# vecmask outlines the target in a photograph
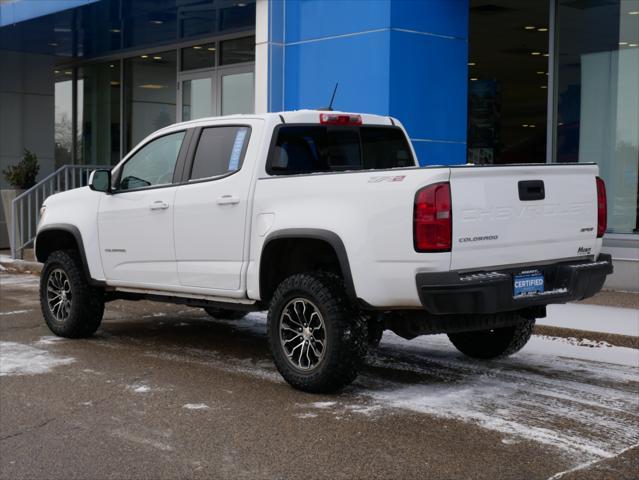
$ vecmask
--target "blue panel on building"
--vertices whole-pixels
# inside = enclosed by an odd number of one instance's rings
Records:
[[[396,0],[362,1],[304,0],[277,2],[278,6],[284,5],[284,10],[275,12],[280,17],[271,19],[271,28],[283,26],[284,32],[271,32],[270,63],[279,69],[277,45],[283,44],[283,83],[278,72],[270,72],[269,108],[276,111],[282,96],[284,109],[317,108],[327,105],[335,82],[340,84],[334,107],[341,110],[391,115],[401,119],[414,143],[422,165],[466,163],[468,27],[468,0]],[[275,38],[283,39],[278,44]]]
[[[389,30],[287,46],[285,55],[285,109],[316,108],[326,106],[329,102],[335,83],[340,82],[334,105],[335,109],[370,113],[387,114],[389,106]]]
[[[464,142],[466,138],[467,114],[467,41],[394,31],[391,34],[391,49],[390,114],[400,119],[407,129],[411,137],[433,140],[460,141]]]
[[[436,142],[416,141],[412,141],[420,166],[449,165],[462,164],[466,163],[466,143],[448,143]]]
[[[285,38],[287,43],[374,30],[390,27],[391,14],[390,9],[391,0],[377,0],[373,1],[353,0],[305,0],[301,1],[285,1],[285,23],[286,33]]]
[[[468,34],[469,10],[468,0],[392,0],[392,27],[396,29],[404,29],[433,34],[461,38],[467,38]]]

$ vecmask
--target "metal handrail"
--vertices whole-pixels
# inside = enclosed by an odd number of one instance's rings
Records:
[[[40,217],[40,209],[46,198],[53,194],[88,185],[89,174],[95,169],[110,168],[110,166],[96,165],[65,165],[47,176],[36,184],[15,198],[12,202],[12,218],[10,235],[13,240],[11,244],[11,254],[14,259],[22,258],[26,247],[33,242]]]

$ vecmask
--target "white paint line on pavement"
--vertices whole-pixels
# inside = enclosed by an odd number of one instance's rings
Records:
[[[634,336],[639,336],[639,310],[636,309],[594,305],[569,303],[567,304],[549,305],[547,309],[547,318],[537,319],[537,324],[541,325],[623,335]]]
[[[69,357],[60,357],[40,349],[14,342],[0,342],[0,376],[19,375],[30,375],[47,373],[55,367],[72,363],[76,360]]]

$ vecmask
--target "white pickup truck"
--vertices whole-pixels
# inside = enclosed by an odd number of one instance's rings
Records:
[[[151,134],[111,170],[93,171],[89,186],[48,197],[43,207],[35,246],[36,258],[43,264],[40,293],[43,314],[49,328],[58,336],[81,337],[93,334],[101,323],[105,302],[116,299],[150,299],[202,307],[214,317],[240,318],[250,311],[268,309],[268,340],[277,368],[291,385],[310,392],[333,391],[353,381],[368,347],[377,345],[385,328],[409,339],[422,334],[447,333],[454,346],[468,356],[486,359],[509,355],[521,349],[530,337],[535,319],[545,315],[545,305],[583,299],[599,291],[612,268],[610,256],[599,254],[606,225],[605,187],[595,164],[418,167],[412,146],[400,121],[389,117],[328,111],[303,111],[210,118],[173,125]]]

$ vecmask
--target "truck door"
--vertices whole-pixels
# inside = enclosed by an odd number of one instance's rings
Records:
[[[115,176],[116,184],[113,193],[101,199],[98,214],[98,225],[101,255],[106,279],[116,285],[144,285],[161,287],[179,285],[175,260],[173,233],[173,210],[176,191],[175,172],[178,162],[186,153],[185,130],[155,138],[139,149],[119,169]]]
[[[177,189],[175,200],[174,227],[175,249],[180,284],[185,287],[196,287],[206,289],[213,295],[216,291],[225,296],[231,291],[240,290],[242,268],[248,256],[247,215],[252,192],[254,170],[259,148],[262,120],[243,120],[239,123],[231,121],[197,129],[194,134],[195,150],[185,168],[187,181]]]

